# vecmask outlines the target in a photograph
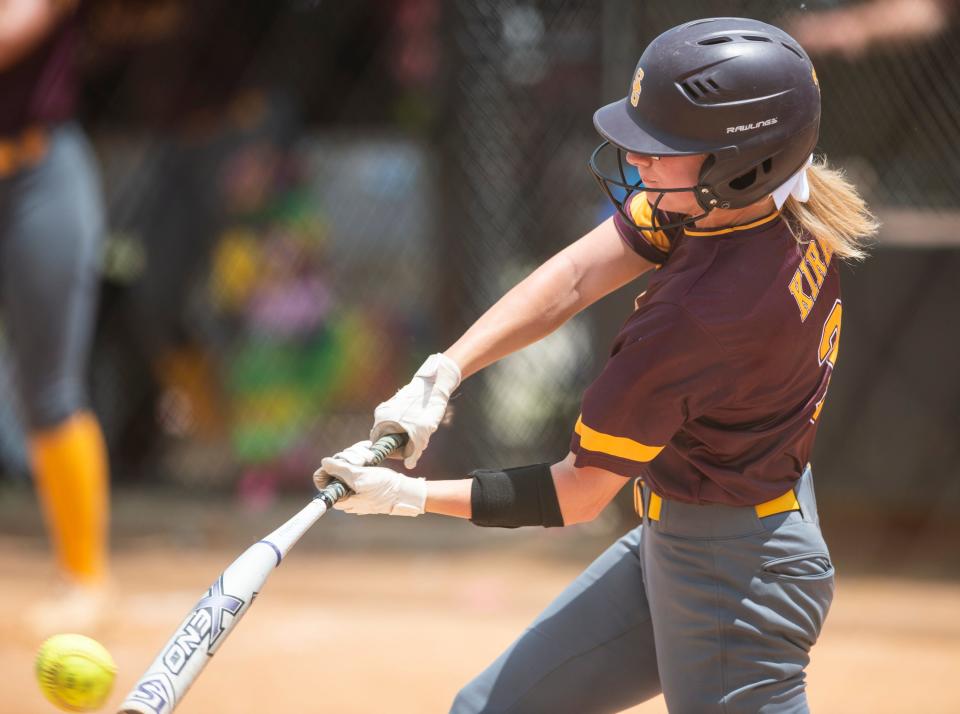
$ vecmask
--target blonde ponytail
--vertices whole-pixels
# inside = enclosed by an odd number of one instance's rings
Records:
[[[829,167],[825,158],[816,158],[807,170],[810,192],[809,200],[803,204],[790,196],[785,203],[783,213],[792,232],[799,241],[809,240],[806,234],[825,244],[836,256],[850,260],[863,260],[867,255],[867,248],[870,240],[878,231],[880,224],[854,186],[844,175],[842,171]]]

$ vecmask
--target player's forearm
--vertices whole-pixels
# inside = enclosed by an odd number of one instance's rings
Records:
[[[425,508],[427,512],[467,519],[471,518],[472,513],[471,506],[471,500],[472,478],[456,480],[427,481],[427,494]]]
[[[548,261],[506,294],[466,331],[463,336],[446,351],[446,355],[459,364],[464,378],[550,334],[582,308],[577,289],[577,274],[571,262],[561,253]]]
[[[627,247],[620,237],[613,220],[608,219],[548,261],[509,292],[491,308],[445,353],[460,366],[463,378],[548,335],[578,312],[652,268],[652,264]]]
[[[73,10],[76,3],[72,0],[65,1],[47,0],[0,0],[0,72],[16,63],[47,36],[63,15]]]

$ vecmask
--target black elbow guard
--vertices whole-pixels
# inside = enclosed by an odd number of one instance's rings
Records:
[[[514,528],[524,526],[560,527],[564,524],[549,464],[542,463],[534,465],[501,470],[475,470],[470,475],[473,479],[471,498],[472,513],[471,522],[479,526]]]

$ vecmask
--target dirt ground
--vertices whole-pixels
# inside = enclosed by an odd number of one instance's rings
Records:
[[[219,712],[261,714],[284,711],[407,714],[445,711],[459,686],[486,665],[610,539],[590,529],[482,536],[465,524],[417,524],[351,519],[336,512],[325,517],[274,573],[251,610],[177,709],[180,714]],[[836,600],[808,671],[809,693],[814,712],[960,712],[960,582],[853,575],[840,578]],[[226,511],[191,530],[152,531],[121,508],[114,568],[115,598],[109,622],[95,636],[112,652],[120,671],[107,711],[114,710],[182,618],[219,572],[250,542],[285,520],[284,509],[240,519]],[[38,532],[18,532],[0,534],[0,661],[6,685],[0,713],[29,714],[55,711],[41,696],[33,677],[33,658],[41,640],[23,625],[20,614],[51,587],[52,571],[42,538]],[[666,711],[660,697],[629,711],[647,714]],[[180,512],[183,522],[204,521]]]

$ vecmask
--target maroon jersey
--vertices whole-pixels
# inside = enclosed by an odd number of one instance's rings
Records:
[[[75,109],[78,82],[75,57],[78,38],[76,15],[71,15],[54,28],[48,36],[10,67],[0,72],[0,137],[15,135],[32,125],[52,125],[71,118]]]
[[[685,502],[755,505],[784,494],[798,479],[808,461],[839,345],[841,310],[838,268],[828,247],[808,237],[798,243],[778,211],[748,225],[700,231],[691,227],[655,232],[637,230],[618,215],[614,220],[623,239],[634,251],[659,265],[645,293],[637,298],[636,309],[619,332],[604,370],[585,392],[571,447],[578,466],[595,466],[626,476],[642,476],[660,496]],[[631,202],[636,222],[649,225],[649,207],[642,193]],[[660,223],[675,217],[663,213]]]

